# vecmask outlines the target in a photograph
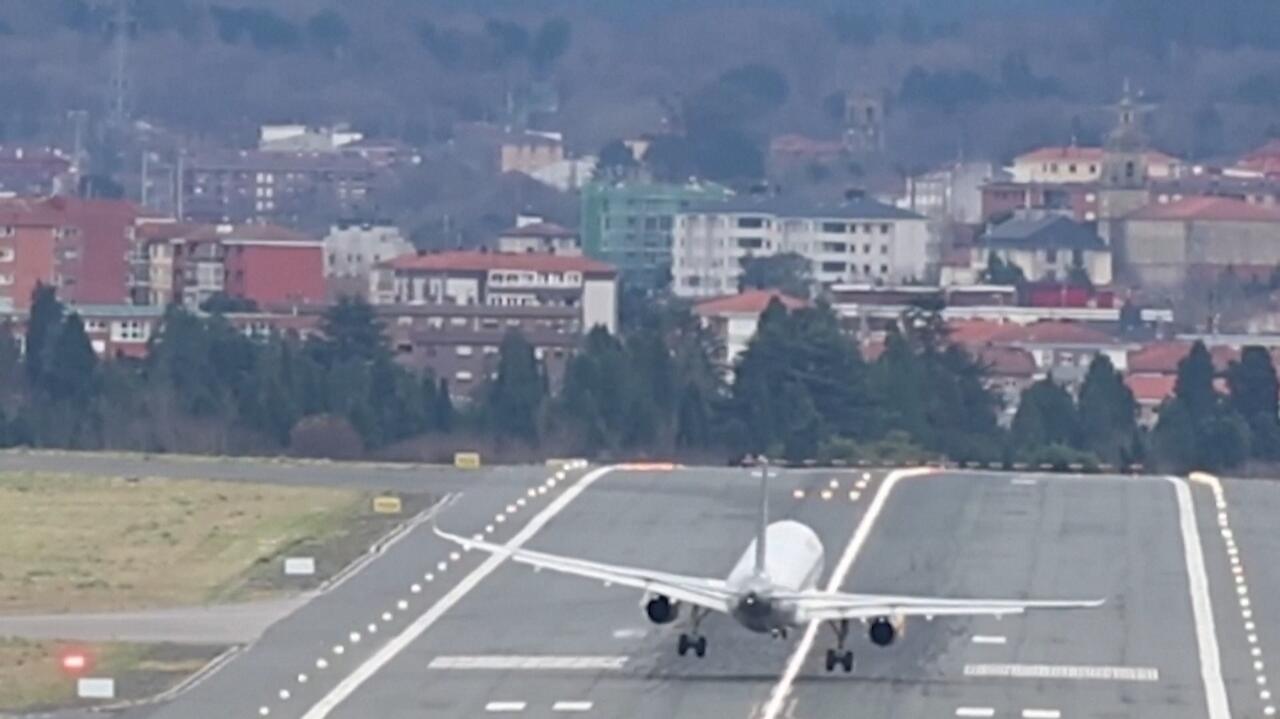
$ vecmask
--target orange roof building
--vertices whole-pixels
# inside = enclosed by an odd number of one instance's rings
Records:
[[[1280,262],[1280,211],[1226,196],[1192,196],[1173,202],[1148,205],[1126,216],[1120,239],[1126,266],[1130,278],[1145,289],[1175,290],[1187,282],[1212,282],[1228,269],[1243,279],[1267,277]]]

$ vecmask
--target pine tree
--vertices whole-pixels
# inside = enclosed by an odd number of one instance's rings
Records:
[[[1119,463],[1122,448],[1129,446],[1136,431],[1137,404],[1131,391],[1106,355],[1099,353],[1091,363],[1080,391],[1078,407],[1082,446],[1101,457]]]
[[[455,412],[451,396],[449,383],[447,378],[440,378],[435,396],[436,400],[432,414],[432,426],[437,430],[443,433],[449,433],[453,431],[455,426]]]
[[[1248,423],[1252,436],[1252,451],[1257,456],[1270,459],[1280,458],[1280,383],[1270,354],[1264,347],[1250,346],[1244,348],[1240,360],[1231,363],[1226,374],[1229,391],[1229,405]]]
[[[1209,417],[1216,409],[1219,397],[1213,386],[1214,368],[1211,356],[1202,341],[1197,341],[1186,356],[1178,364],[1174,392],[1177,401],[1181,402],[1191,417],[1197,421]]]
[[[388,352],[387,344],[382,325],[373,307],[361,298],[343,297],[326,311],[321,323],[322,338],[316,345],[318,356],[323,364],[330,366],[341,362],[355,360],[370,362]]]
[[[79,407],[87,406],[93,399],[96,389],[96,378],[97,358],[78,314],[72,313],[65,318],[54,339],[42,380],[42,387],[53,400],[68,402]]]
[[[1035,382],[1023,392],[1013,421],[1012,432],[1015,443],[1025,450],[1033,450],[1047,445],[1058,444],[1073,447],[1079,447],[1079,426],[1074,403],[1069,393],[1049,377]]]
[[[533,348],[519,332],[511,331],[505,335],[500,346],[497,376],[487,388],[485,408],[491,428],[501,436],[516,438],[532,443],[538,440],[537,414],[544,398],[544,386]]]
[[[53,337],[61,325],[63,318],[63,305],[57,300],[55,288],[39,283],[33,291],[31,307],[28,320],[25,341],[26,352],[25,365],[28,382],[34,386],[39,384],[43,375]]]

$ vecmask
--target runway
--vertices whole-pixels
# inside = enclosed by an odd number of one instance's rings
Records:
[[[710,644],[706,659],[675,656],[676,628],[647,624],[635,592],[452,551],[424,527],[350,582],[283,621],[227,667],[170,705],[133,714],[177,719],[267,716],[293,719],[511,716],[670,717],[1020,717],[1024,719],[1269,716],[1257,668],[1277,633],[1268,592],[1280,579],[1262,559],[1277,548],[1256,509],[1280,505],[1280,489],[1268,484],[1226,488],[1227,511],[1221,513],[1209,488],[1160,478],[1085,478],[945,472],[898,481],[871,519],[867,513],[884,484],[883,472],[813,470],[786,472],[772,486],[774,518],[792,517],[813,526],[826,546],[828,572],[865,520],[874,519],[843,587],[847,591],[1020,598],[1108,598],[1104,609],[995,619],[916,621],[893,647],[876,648],[858,632],[853,673],[826,673],[820,663],[833,635],[821,627],[790,685],[778,688],[799,639],[775,640],[747,633],[727,619],[714,616],[703,625]],[[722,576],[755,531],[756,483],[744,470],[682,469],[671,471],[594,470],[557,477],[528,467],[522,478],[478,483],[440,517],[442,528],[551,552],[690,574]],[[1259,597],[1244,630],[1237,584],[1218,520],[1238,514],[1233,541]]]

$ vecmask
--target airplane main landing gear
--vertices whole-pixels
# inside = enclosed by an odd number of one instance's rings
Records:
[[[700,658],[705,656],[707,641],[705,636],[680,633],[678,641],[678,652],[680,656],[684,656],[691,650]]]
[[[836,666],[842,667],[845,673],[851,673],[853,666],[853,651],[843,648],[848,634],[848,620],[843,619],[829,623],[836,635],[837,645],[835,649],[828,648],[826,655],[825,668],[829,672],[834,670]]]
[[[691,631],[687,633],[680,633],[678,641],[678,654],[684,657],[691,649],[699,659],[704,657],[707,649],[707,639],[699,633],[700,622],[708,615],[709,610],[701,608],[695,608],[691,613]]]

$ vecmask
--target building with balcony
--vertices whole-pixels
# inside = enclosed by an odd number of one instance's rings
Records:
[[[801,255],[811,262],[813,280],[824,285],[849,282],[900,283],[925,280],[935,260],[931,255],[929,225],[923,216],[863,197],[853,197],[839,204],[823,205],[807,203],[781,197],[747,197],[693,204],[676,216],[672,254],[672,292],[681,297],[711,297],[736,292],[744,258],[790,253]]]

